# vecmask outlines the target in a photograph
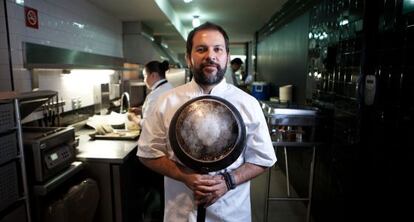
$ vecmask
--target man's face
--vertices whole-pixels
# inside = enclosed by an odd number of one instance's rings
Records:
[[[223,78],[226,71],[226,68],[229,57],[227,52],[224,38],[220,32],[215,30],[201,30],[194,35],[193,42],[193,46],[191,51],[191,55],[187,55],[187,62],[194,76],[196,82],[201,85],[214,85],[220,82]]]
[[[241,65],[236,63],[232,64],[231,63],[231,67],[233,71],[233,72],[237,72],[241,67]]]

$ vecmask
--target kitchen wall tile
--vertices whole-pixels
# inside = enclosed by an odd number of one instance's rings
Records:
[[[2,65],[8,64],[9,58],[8,49],[6,48],[0,48],[0,64],[4,64]]]
[[[25,5],[26,5],[35,9],[39,11],[37,12],[47,12],[49,9],[49,4],[53,3],[53,1],[41,0],[42,1],[36,0],[31,0],[28,4],[25,0]]]
[[[33,43],[45,45],[51,45],[51,43],[49,40],[45,40],[41,38],[36,38],[32,36],[23,36],[19,35],[19,36],[14,37],[12,43],[11,41],[11,45],[14,47],[16,47],[16,51],[18,49],[22,49],[23,45],[24,42],[28,42]],[[17,48],[18,47],[20,48]]]
[[[19,79],[30,80],[31,82],[31,75],[30,71],[21,67],[19,68],[13,68],[13,77],[17,79]]]
[[[52,17],[46,14],[42,13],[39,17],[39,28],[47,27],[48,28],[55,28],[54,21],[53,22]]]
[[[26,2],[29,6],[37,9],[39,14],[39,30],[31,29],[26,27],[23,21],[20,22],[16,19],[11,19],[12,27],[11,33],[26,35],[30,38],[39,39],[45,39],[59,47],[74,47],[77,49],[88,49],[88,51],[94,51],[102,53],[113,53],[117,56],[122,56],[122,25],[120,21],[109,17],[110,24],[117,24],[116,33],[113,33],[114,28],[104,27],[96,27],[98,26],[102,26],[103,21],[97,24],[88,24],[89,21],[80,21],[81,16],[78,11],[82,12],[84,8],[97,10],[95,7],[83,1],[55,1],[51,2],[39,1],[31,1],[28,3]],[[120,48],[117,50],[111,50],[95,48],[91,48],[90,44],[97,41],[101,41],[105,43],[105,45],[113,45]],[[76,21],[80,23],[96,32],[90,32],[85,29],[81,29],[72,23]],[[64,43],[69,42],[70,35],[75,35],[79,37],[74,42],[78,43],[68,45]],[[11,4],[15,10],[23,10],[21,6],[11,2]],[[104,13],[98,11],[94,12],[89,11],[85,14],[91,14],[100,15]],[[107,39],[105,36],[108,35],[113,35]]]
[[[24,13],[24,7],[18,4],[7,4],[7,12],[9,19],[11,18],[21,20],[25,21],[24,20],[25,16]]]
[[[16,34],[25,35],[26,31],[26,29],[25,24],[23,20],[21,20],[13,18],[9,18],[8,21],[9,33],[12,34]]]
[[[0,49],[7,49],[8,47],[7,41],[7,37],[6,33],[1,33],[0,31]]]
[[[12,90],[11,85],[10,79],[6,79],[0,78],[0,91],[10,91]]]
[[[0,4],[0,17],[3,17],[5,15],[4,10],[4,4]]]
[[[15,89],[19,91],[24,91],[31,90],[31,71],[27,70],[23,68],[23,59],[22,42],[30,42],[64,48],[77,50],[112,56],[123,57],[122,44],[122,22],[97,8],[88,2],[83,0],[55,0],[51,1],[45,0],[25,0],[25,5],[37,9],[39,18],[39,29],[34,29],[26,27],[24,19],[24,6],[16,4],[14,0],[6,0],[9,14],[9,21],[12,53],[13,71],[14,75]],[[61,90],[64,95],[70,95],[76,91],[77,86],[68,87],[66,82],[68,78],[63,78],[59,75],[54,74],[42,79],[45,83],[38,84],[44,87],[57,87],[56,90]],[[82,90],[86,93],[77,95],[84,98],[84,104],[93,104],[93,83],[85,81]],[[3,50],[4,54],[0,52],[0,61],[8,61],[8,51]],[[0,22],[5,20],[0,18]],[[5,43],[0,43],[1,47]]]
[[[4,16],[0,16],[0,33],[6,33],[7,30],[6,29],[5,17]]]
[[[14,68],[23,68],[23,55],[22,50],[11,50],[12,59],[13,67]]]
[[[10,77],[10,68],[8,62],[1,64],[0,65],[0,78],[2,79],[6,79],[8,80],[12,79]]]
[[[14,78],[14,86],[15,90],[21,92],[25,92],[32,91],[31,82],[31,80]]]
[[[9,35],[10,39],[9,37],[10,41],[10,44],[11,48],[15,49],[16,50],[21,50],[22,48],[22,44],[23,36],[21,35],[15,34],[11,34]]]
[[[31,7],[32,7],[34,3],[38,1],[39,0],[24,0],[24,5]],[[16,1],[17,0],[6,0],[9,2],[17,4]]]
[[[47,89],[54,90],[59,92],[59,97],[66,101],[65,110],[72,110],[70,102],[72,98],[81,98],[82,102],[82,106],[94,105],[94,86],[103,83],[108,83],[110,78],[101,78],[105,75],[86,73],[78,74],[52,75],[48,73],[44,73],[38,72],[39,80],[39,88],[43,89]],[[81,76],[87,81],[79,81],[79,76]]]

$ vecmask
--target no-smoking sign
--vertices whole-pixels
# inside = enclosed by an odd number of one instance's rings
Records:
[[[26,26],[29,27],[33,28],[38,29],[39,25],[38,20],[38,15],[37,10],[29,7],[25,7],[25,18]]]

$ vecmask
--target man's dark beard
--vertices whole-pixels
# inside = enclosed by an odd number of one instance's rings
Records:
[[[199,84],[200,85],[214,85],[219,83],[224,77],[226,71],[227,65],[223,68],[218,64],[212,61],[208,61],[208,62],[201,64],[199,68],[197,68],[193,67],[191,71],[192,71],[194,78],[195,82]],[[216,65],[217,71],[216,75],[205,75],[203,71],[203,70],[207,65]]]

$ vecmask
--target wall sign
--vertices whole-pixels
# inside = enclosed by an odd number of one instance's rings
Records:
[[[31,27],[32,28],[38,29],[39,25],[38,16],[37,10],[33,8],[27,7],[25,5],[25,22],[27,27]]]

